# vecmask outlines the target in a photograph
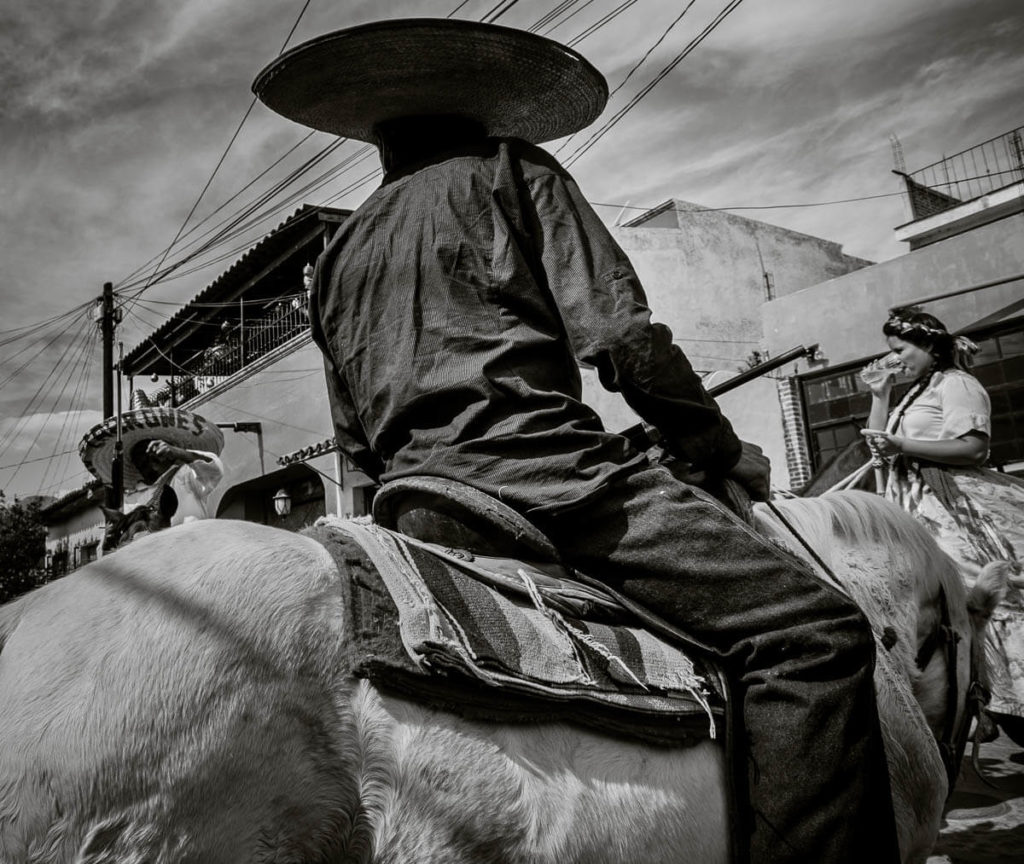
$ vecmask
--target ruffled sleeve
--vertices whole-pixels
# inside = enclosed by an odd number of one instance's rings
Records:
[[[974,430],[991,436],[991,405],[989,397],[981,383],[972,375],[962,372],[946,373],[941,385],[941,399],[943,419],[940,437],[944,439],[957,438]]]

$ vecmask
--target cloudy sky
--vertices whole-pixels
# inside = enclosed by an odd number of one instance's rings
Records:
[[[62,491],[86,480],[72,448],[100,414],[99,343],[83,309],[107,280],[124,289],[147,278],[159,263],[173,264],[210,230],[332,142],[256,106],[250,111],[252,78],[281,50],[322,33],[379,18],[415,16],[489,18],[573,44],[617,87],[648,50],[650,55],[609,103],[609,118],[653,79],[729,4],[727,0],[699,0],[676,22],[690,0],[522,0],[428,0],[384,3],[369,0],[0,0],[0,487],[9,495]],[[899,139],[909,171],[1024,124],[1020,82],[1024,79],[1024,15],[1016,0],[744,0],[645,97],[571,167],[583,190],[609,223],[674,197],[735,212],[839,242],[849,254],[881,261],[904,253],[891,230],[908,218],[893,168],[892,135]],[[118,333],[127,351],[220,273],[251,243],[303,202],[353,207],[373,188],[371,157],[304,193],[297,188],[358,151],[348,142],[290,190],[298,197],[260,208],[265,220],[149,288]],[[584,137],[559,152],[564,160]]]

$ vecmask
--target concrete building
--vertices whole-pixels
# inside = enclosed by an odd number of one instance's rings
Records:
[[[632,261],[645,288],[654,319],[670,326],[675,340],[710,388],[719,385],[756,363],[769,359],[764,339],[761,310],[767,302],[868,266],[871,262],[844,254],[838,243],[677,199],[667,202],[614,229],[612,233]],[[787,450],[780,418],[779,396],[773,378],[760,377],[718,399],[740,437],[759,444],[775,466],[785,465]],[[609,429],[623,429],[637,422],[636,416],[616,396],[603,390],[592,372],[584,372],[585,399],[598,410]],[[815,340],[801,337],[772,351],[771,357],[802,345],[810,348]]]
[[[819,346],[819,362],[797,361],[779,385],[786,406],[783,419],[791,486],[798,487],[859,437],[869,410],[870,396],[855,374],[868,361],[886,351],[881,327],[891,307],[921,304],[954,332],[966,334],[981,346],[973,371],[986,387],[992,400],[993,426],[990,461],[996,466],[1020,474],[1024,466],[1024,152],[1020,128],[904,176],[913,219],[896,228],[897,237],[909,243],[909,253],[775,298],[762,306],[765,351],[775,354],[796,342],[815,341]]]

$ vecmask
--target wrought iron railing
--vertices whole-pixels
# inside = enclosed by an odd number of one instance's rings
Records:
[[[1017,183],[1024,182],[1024,126],[1018,128],[934,163],[904,176],[915,220],[939,213]]]
[[[309,326],[305,297],[300,299],[286,300],[263,317],[249,320],[181,368],[188,374],[175,381],[175,401],[179,404],[213,387],[307,330]]]

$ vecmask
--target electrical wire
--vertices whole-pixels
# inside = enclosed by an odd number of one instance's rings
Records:
[[[518,0],[502,0],[489,12],[481,19],[485,23],[492,23],[505,14],[514,6],[518,3]],[[506,5],[499,11],[494,12],[502,6],[503,1]]]
[[[91,346],[90,335],[95,339],[95,334],[86,332],[78,338],[73,357],[68,361],[66,370],[75,369],[77,364],[84,358],[86,352]],[[15,480],[28,456],[34,448],[47,425],[40,423],[39,428],[28,447],[24,450],[24,457],[7,482],[8,486]],[[64,380],[62,387],[46,413],[53,414],[74,375],[70,374]],[[0,456],[4,456],[11,446],[18,438],[19,432],[11,435],[7,445],[0,449]],[[27,424],[27,420],[34,415],[30,412],[26,412],[15,426],[23,429]],[[51,372],[51,374],[59,368],[59,363]],[[52,388],[53,384],[47,391]]]
[[[146,281],[139,290],[128,295],[122,306],[140,296],[154,284],[219,243],[238,235],[254,225],[265,220],[288,204],[279,204],[276,208],[257,217],[252,217],[256,210],[276,195],[303,173],[307,172],[312,166],[321,161],[342,143],[345,139],[338,139],[319,153],[309,159],[289,176],[261,195],[257,201],[218,224],[219,232],[212,238],[168,267],[157,279],[152,278]],[[117,293],[121,295],[138,283],[123,284]]]
[[[451,18],[465,6],[468,4],[469,0],[462,0],[462,2],[451,12],[446,15],[446,18]]]
[[[637,0],[626,0],[583,31],[571,40],[570,44],[575,44],[597,32],[634,4]],[[515,1],[503,0],[484,13],[483,20],[493,20],[497,17],[503,15],[513,6]],[[225,237],[218,235],[200,249],[186,257],[186,260],[191,260],[210,249]],[[373,174],[367,175],[354,182],[347,191],[351,191],[363,185],[378,172],[373,172]],[[182,264],[178,263],[177,267],[170,268],[158,277],[148,280],[153,283],[168,278],[173,271],[180,268]],[[562,14],[571,7],[572,3],[563,3],[554,10],[555,15]],[[544,21],[553,21],[554,18],[547,17],[553,13],[549,12],[539,20]],[[330,197],[329,202],[337,201],[343,194],[339,193]],[[588,5],[589,3],[578,9],[573,10],[572,14],[576,14]],[[449,14],[454,14],[466,4],[462,4]],[[304,169],[300,168],[294,174],[299,173]],[[326,176],[322,182],[327,182]],[[565,23],[566,17],[561,23]]]
[[[75,425],[71,421],[72,416],[77,420],[80,416],[84,406],[85,398],[89,388],[89,375],[96,355],[96,351],[87,351],[86,362],[79,362],[80,372],[60,429],[54,441],[53,447],[54,451],[38,483],[39,487],[44,485],[52,469],[56,477],[59,458],[68,451],[64,450],[58,453],[61,447],[66,447],[70,442],[70,431],[75,429]],[[51,410],[55,410],[59,401],[58,397]],[[93,338],[94,342],[100,337],[94,333]]]
[[[326,153],[318,154],[274,187],[262,194],[257,201],[220,223],[218,233],[200,247],[189,253],[166,270],[160,281],[166,281],[170,274],[192,260],[235,237],[242,236],[248,231],[288,208],[294,202],[333,179],[334,175],[366,158],[371,147],[364,147],[318,177],[279,201],[271,208],[256,214],[257,210],[268,202],[313,165],[325,157]],[[274,232],[280,226],[276,226],[267,230],[257,239],[250,238],[241,248],[249,248]],[[129,301],[135,301],[150,286],[144,285],[140,290],[128,295]],[[139,283],[128,283],[120,288],[123,294]],[[207,260],[192,271],[203,269],[213,262]],[[312,218],[316,214],[311,210],[299,218]],[[223,260],[225,254],[212,261]],[[335,146],[347,139],[338,139]]]
[[[66,325],[51,338],[33,355],[6,378],[0,382],[0,391],[30,365],[32,361],[49,348],[62,336],[77,324],[80,324],[83,316],[80,314],[78,318],[71,319]],[[18,354],[23,353],[19,350]]]
[[[618,111],[587,139],[587,141],[575,150],[564,163],[564,167],[569,168],[584,155],[669,74],[719,26],[726,17],[742,4],[743,0],[730,0],[727,4],[701,32],[688,43],[686,47],[673,58],[655,77],[627,102],[626,106]]]
[[[249,182],[220,205],[200,220],[182,235],[182,239],[188,237],[211,219],[228,205],[237,199],[299,148],[303,144],[316,134],[316,130],[312,130]],[[154,256],[121,279],[119,285],[133,278],[159,257]]]
[[[135,296],[137,296],[146,290],[152,285],[167,278],[173,271],[180,268],[184,262],[176,262],[177,266],[173,265],[161,273],[157,273],[166,259],[170,249],[176,244],[182,233],[180,229],[178,234],[170,246],[160,258],[160,262],[155,270],[153,275],[148,279],[143,282],[141,287]],[[502,0],[483,15],[483,20],[493,21],[507,13],[519,0]],[[202,250],[197,250],[194,254],[187,256],[185,260],[191,260],[199,254],[208,250],[213,243],[204,246]],[[353,184],[354,188],[358,188],[368,181],[372,174],[362,178]],[[119,291],[139,284],[136,282],[132,285],[119,285]],[[335,195],[329,200],[333,201],[337,200],[342,195]],[[459,6],[450,14],[453,14],[463,7]],[[191,214],[186,217],[185,224],[191,219]],[[218,237],[212,242],[214,243],[222,239]],[[130,297],[129,301],[135,298]],[[304,6],[303,12],[306,10]],[[206,193],[204,191],[201,196]],[[223,161],[223,155],[221,161]],[[631,5],[627,3],[626,5]],[[228,146],[230,147],[230,142]]]
[[[254,96],[237,127],[196,200],[189,211],[174,238],[165,250],[154,270],[154,277],[173,248],[204,197],[249,116],[257,101],[257,97]],[[284,50],[309,6],[311,0],[306,0],[296,20],[278,53],[279,57]]]
[[[690,0],[679,15],[670,23],[662,33],[627,73],[621,82],[609,93],[608,100],[610,101],[625,85],[641,66],[661,44],[672,30],[679,23],[697,0]],[[561,144],[555,152],[556,157],[569,146],[578,133],[573,133]]]
[[[96,352],[95,350],[87,352],[86,362],[80,364],[81,372],[67,410],[64,415],[64,422],[54,442],[54,449],[58,450],[63,446],[67,446],[71,443],[69,430],[74,429],[84,409],[86,400],[90,387],[92,369],[96,361]],[[45,483],[46,477],[45,473],[41,481]],[[94,338],[99,338],[99,334],[95,334]]]
[[[546,35],[565,24],[578,14],[590,6],[595,0],[586,0],[583,5],[573,9],[578,4],[579,0],[566,0],[541,19],[530,29],[534,32],[541,32],[544,27],[542,35]],[[564,14],[562,21],[557,20],[559,16]]]
[[[732,205],[713,207],[705,207],[701,206],[689,208],[672,206],[663,210],[686,214],[715,213],[726,211],[765,210],[778,209],[793,209],[837,205],[893,197],[903,197],[906,192],[891,192],[824,201],[781,204],[749,205]],[[644,212],[663,211],[659,205],[649,206],[633,205],[597,202],[590,202],[593,207],[614,208],[618,210],[639,210]]]
[[[6,465],[0,465],[0,471],[12,469],[16,468],[22,465],[32,464],[50,460],[56,457],[72,453],[77,452],[77,447],[72,449],[42,457],[23,460],[19,462]]]
[[[7,334],[15,334],[6,339],[0,340],[0,347],[13,343],[27,337],[48,326],[66,318],[91,306],[95,302],[90,300],[80,304],[64,312],[43,320],[34,322],[4,331],[0,331],[0,335]],[[0,364],[8,361],[4,360]]]
[[[639,0],[625,0],[615,8],[575,37],[571,39],[566,43],[568,47],[574,47],[581,42],[601,29],[635,4]]]

